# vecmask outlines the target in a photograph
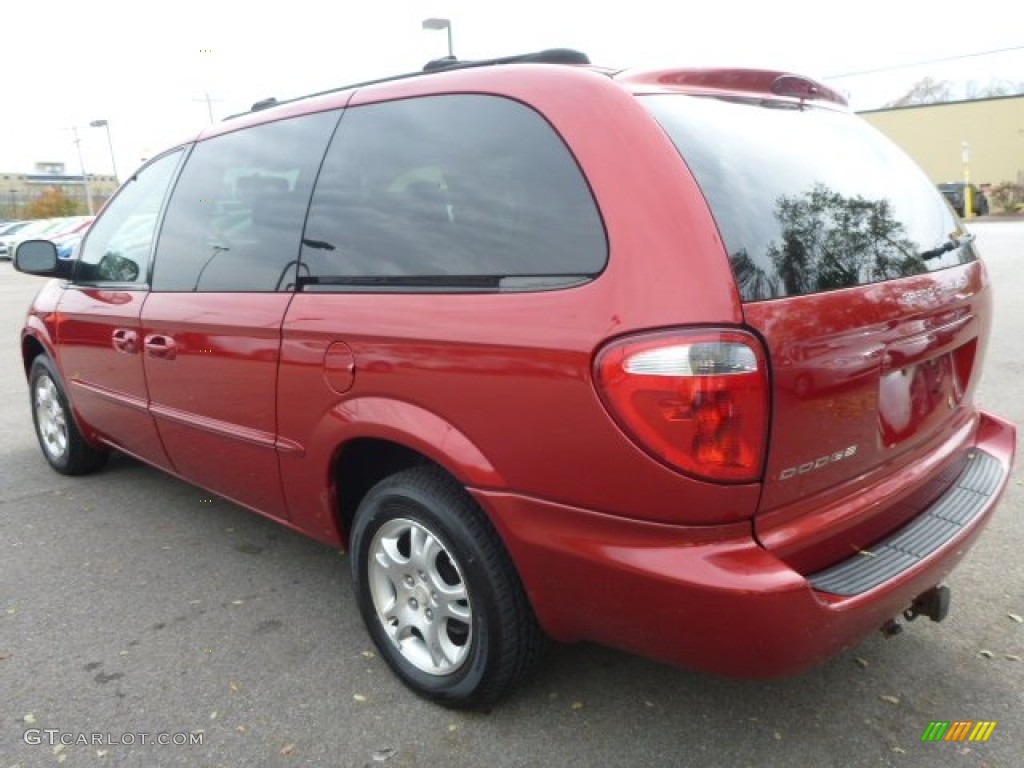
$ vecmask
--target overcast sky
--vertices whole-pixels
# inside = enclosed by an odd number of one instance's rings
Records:
[[[1017,51],[828,80],[859,109],[872,108],[898,96],[923,77],[986,81],[996,77],[1024,80],[1024,13],[1018,0],[995,0],[982,4],[948,0],[858,0],[849,4],[802,0],[631,0],[619,3],[540,0],[365,0],[355,3],[344,0],[168,0],[162,3],[115,0],[7,0],[0,8],[2,87],[0,91],[0,171],[29,171],[37,160],[66,162],[70,173],[80,171],[71,128],[78,125],[86,170],[91,173],[112,172],[105,131],[88,126],[92,120],[108,119],[121,178],[146,157],[202,128],[208,121],[207,93],[216,120],[269,96],[284,98],[370,78],[419,69],[425,61],[447,53],[446,33],[421,29],[424,17],[446,17],[452,20],[455,54],[461,58],[476,58],[569,46],[588,53],[595,63],[613,66],[740,66],[787,70],[820,78],[1012,47]]]

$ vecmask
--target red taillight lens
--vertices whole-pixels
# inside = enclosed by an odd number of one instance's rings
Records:
[[[747,482],[758,480],[763,464],[768,422],[768,380],[763,348],[754,336],[739,331],[702,329],[648,334],[615,341],[599,352],[595,361],[595,376],[599,392],[613,417],[642,448],[672,467],[710,481]]]

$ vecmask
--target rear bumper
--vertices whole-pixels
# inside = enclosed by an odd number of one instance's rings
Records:
[[[826,592],[758,545],[747,522],[715,528],[695,528],[633,521],[507,493],[474,491],[474,496],[491,514],[517,565],[537,615],[548,634],[561,641],[590,640],[663,661],[725,675],[756,678],[791,674],[820,662],[853,645],[910,605],[914,598],[941,582],[964,556],[984,528],[1008,480],[1015,444],[1015,428],[1009,424],[983,413],[972,450],[991,458],[994,476],[968,518],[930,551],[921,552],[872,586],[849,596]],[[941,498],[918,516],[923,518],[944,502]],[[960,490],[958,480],[949,493]]]

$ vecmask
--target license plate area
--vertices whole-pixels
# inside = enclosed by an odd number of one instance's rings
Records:
[[[947,419],[963,399],[963,388],[956,371],[955,351],[939,355],[930,359],[906,365],[883,372],[880,380],[879,403],[880,430],[884,446],[889,447],[929,431]]]

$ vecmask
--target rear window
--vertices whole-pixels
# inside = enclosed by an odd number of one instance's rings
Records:
[[[824,108],[773,102],[672,94],[645,96],[641,100],[665,129],[699,183],[723,238],[742,300],[755,301],[834,290],[944,269],[976,259],[976,254],[969,244],[935,255],[960,228],[945,202],[925,175],[900,149],[857,116]]]

